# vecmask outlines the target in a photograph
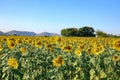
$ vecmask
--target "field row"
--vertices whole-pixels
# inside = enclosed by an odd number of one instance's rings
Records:
[[[0,36],[0,79],[3,80],[14,80],[12,79],[19,80],[119,80],[120,78],[119,76],[120,72],[120,38],[100,38],[72,37],[38,37],[18,36]]]

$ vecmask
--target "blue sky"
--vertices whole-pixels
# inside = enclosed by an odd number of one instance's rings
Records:
[[[0,0],[0,31],[6,32],[7,31],[13,30],[28,31],[33,31],[37,33],[44,32],[44,31],[51,32],[60,33],[60,30],[64,28],[70,28],[72,27],[79,28],[83,26],[90,26],[94,28],[96,30],[101,30],[107,33],[118,34],[120,34],[120,0]]]

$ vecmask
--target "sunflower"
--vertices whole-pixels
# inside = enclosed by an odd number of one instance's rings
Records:
[[[46,44],[46,49],[53,49],[53,44]]]
[[[7,44],[10,49],[12,49],[16,46],[15,42],[11,41],[7,41],[9,42]]]
[[[62,49],[66,52],[71,52],[73,49],[74,48],[70,45],[66,45],[68,46],[63,46],[63,48]]]
[[[15,38],[9,38],[8,41],[12,41],[15,42]]]
[[[61,55],[56,58],[52,60],[53,65],[57,67],[64,65],[64,60],[62,56]]]
[[[63,40],[59,37],[55,37],[56,44],[57,43],[59,43]]]
[[[84,44],[79,44],[78,48],[82,51],[84,51],[86,49],[86,45],[83,43]]]
[[[3,38],[2,41],[5,42],[8,40],[5,38]]]
[[[113,43],[113,48],[119,51],[120,51],[120,40],[115,40]]]
[[[37,41],[36,43],[35,41],[35,46],[39,48],[42,48],[42,42],[41,41]]]
[[[23,47],[21,47],[20,50],[23,54],[27,52],[27,48]]]
[[[19,44],[17,45],[22,44],[23,40],[22,42],[22,39],[17,39],[16,42],[16,44]]]
[[[77,49],[76,48],[75,53],[77,56],[81,56],[81,50]]]
[[[93,54],[98,55],[104,51],[104,47],[102,45],[98,44],[94,46],[94,49]]]
[[[19,68],[18,67],[18,61],[14,58],[9,58],[7,63],[8,63],[9,66],[15,69]]]
[[[90,54],[94,52],[93,49],[94,48],[88,48],[86,51],[87,54]]]
[[[30,38],[26,38],[25,43],[27,44],[31,44],[32,42],[32,40]]]
[[[116,55],[111,58],[115,61],[118,61],[120,58],[120,57]]]

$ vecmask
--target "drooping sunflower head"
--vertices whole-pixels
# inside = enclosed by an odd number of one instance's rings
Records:
[[[15,69],[19,68],[18,67],[18,63],[17,59],[13,58],[9,58],[7,62],[9,66]]]
[[[93,54],[98,55],[104,51],[104,46],[100,45],[102,44],[98,44],[94,46],[94,49]]]
[[[115,56],[112,57],[113,61],[119,61],[120,60],[120,56],[115,55]]]
[[[81,56],[81,50],[77,49],[76,48],[75,53],[77,56]]]
[[[23,54],[27,52],[27,48],[25,47],[21,47],[20,50],[22,53]]]
[[[61,55],[56,58],[52,60],[53,65],[57,67],[64,65],[64,59]]]

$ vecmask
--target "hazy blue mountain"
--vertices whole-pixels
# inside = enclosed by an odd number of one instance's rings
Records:
[[[39,33],[38,36],[61,36],[59,34],[55,33],[43,32],[41,33]]]
[[[0,35],[4,35],[5,34],[1,31],[0,30]]]
[[[51,33],[51,36],[61,36],[59,34],[55,33]]]
[[[34,32],[24,31],[19,31],[13,30],[5,33],[8,35],[14,35],[27,36],[34,36],[38,35]]]
[[[11,30],[13,31],[9,31],[5,33],[4,34],[1,30],[0,33],[0,35],[12,35],[25,36],[61,36],[59,34],[55,33],[43,32],[38,34],[34,32],[25,31],[21,31]]]

